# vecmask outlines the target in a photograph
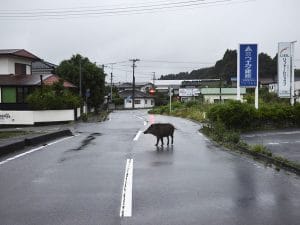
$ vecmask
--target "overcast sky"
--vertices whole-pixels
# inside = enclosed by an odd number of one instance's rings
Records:
[[[204,0],[200,1],[178,0],[171,1],[165,0],[63,0],[42,1],[38,0],[1,0],[0,25],[1,29],[0,42],[0,49],[22,48],[27,50],[47,61],[58,64],[64,59],[68,59],[74,54],[79,53],[100,65],[105,63],[122,62],[114,65],[114,81],[131,81],[132,75],[129,59],[138,58],[136,78],[137,81],[149,81],[154,71],[157,78],[163,74],[183,72],[213,65],[217,60],[221,59],[226,49],[236,49],[239,43],[259,43],[259,52],[264,52],[274,57],[276,53],[278,42],[299,40],[295,45],[296,68],[300,68],[300,30],[299,26],[300,16],[300,0]],[[70,16],[66,14],[75,12],[83,15]],[[126,11],[126,15],[120,15],[117,11]],[[105,72],[111,73],[110,67],[106,67]],[[55,18],[50,16],[56,14]],[[109,12],[112,14],[102,14]]]

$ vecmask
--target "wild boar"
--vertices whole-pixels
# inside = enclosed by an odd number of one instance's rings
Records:
[[[163,137],[167,137],[168,143],[167,141],[167,145],[169,145],[169,136],[171,136],[171,142],[173,145],[173,137],[174,131],[175,129],[173,125],[168,123],[154,123],[156,124],[151,124],[149,128],[145,131],[144,130],[144,134],[148,134],[148,133],[153,135],[156,136],[157,140],[156,145],[157,147],[160,139],[161,141],[161,145],[163,145]]]

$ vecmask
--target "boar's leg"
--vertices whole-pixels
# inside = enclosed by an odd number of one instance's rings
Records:
[[[167,145],[169,145],[169,136],[167,136]]]
[[[173,135],[171,135],[171,144],[173,144]]]
[[[161,139],[161,146],[165,145],[164,144],[163,141],[163,137],[159,138]]]
[[[157,141],[155,146],[158,146],[159,141],[159,137],[157,137]]]

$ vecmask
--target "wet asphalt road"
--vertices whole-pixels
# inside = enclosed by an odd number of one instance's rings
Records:
[[[278,172],[271,168],[267,168],[247,157],[230,153],[219,149],[198,132],[200,125],[183,119],[170,117],[147,115],[145,111],[119,111],[111,114],[111,120],[101,123],[83,124],[77,127],[78,136],[64,140],[35,152],[0,165],[0,225],[54,225],[117,225],[186,225],[200,224],[207,225],[251,225],[255,224],[266,225],[295,225],[300,223],[300,180],[296,175]],[[141,134],[137,140],[133,140],[138,132],[144,130],[151,122],[172,122],[176,128],[173,146],[156,148],[154,145],[156,140],[153,136]],[[132,217],[120,218],[120,207],[125,165],[128,158],[133,158],[133,199]]]
[[[262,131],[243,134],[242,137],[243,140],[250,144],[258,144],[266,146],[273,153],[293,161],[300,162],[300,129],[282,129],[284,130],[268,131]]]

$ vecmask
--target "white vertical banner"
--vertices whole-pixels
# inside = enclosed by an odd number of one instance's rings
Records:
[[[291,43],[289,42],[282,42],[278,44],[278,96],[281,98],[290,98],[291,96]]]

